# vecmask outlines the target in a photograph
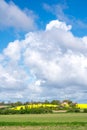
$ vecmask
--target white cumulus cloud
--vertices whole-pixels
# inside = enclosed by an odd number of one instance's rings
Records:
[[[50,30],[54,28],[61,29],[65,30],[66,31],[70,30],[72,27],[71,25],[66,25],[66,23],[58,21],[59,20],[55,20],[51,21],[48,25],[47,23],[46,30]]]

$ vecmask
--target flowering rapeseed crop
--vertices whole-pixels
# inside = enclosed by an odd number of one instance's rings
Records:
[[[12,108],[13,110],[17,110],[24,109],[27,107],[28,109],[37,108],[43,107],[44,108],[48,107],[49,108],[55,108],[59,105],[47,104],[32,104],[28,105],[23,105]]]
[[[81,109],[87,109],[87,104],[77,104],[77,107]]]

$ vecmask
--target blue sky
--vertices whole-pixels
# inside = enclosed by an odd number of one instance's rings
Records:
[[[78,0],[74,1],[74,0],[33,0],[35,1],[29,0],[1,0],[0,3],[0,45],[0,71],[1,75],[0,78],[0,82],[1,86],[0,87],[1,91],[0,92],[0,97],[4,101],[15,101],[19,100],[23,101],[32,100],[39,100],[48,100],[57,99],[62,100],[67,98],[72,100],[76,102],[86,102],[87,98],[87,83],[86,79],[87,75],[87,18],[86,14],[87,10],[87,0],[82,0],[84,1]]]

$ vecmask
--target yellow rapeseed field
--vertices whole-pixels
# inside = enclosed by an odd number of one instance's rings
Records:
[[[87,109],[87,104],[77,104],[77,107],[81,109]]]
[[[32,104],[28,105],[23,105],[12,108],[14,110],[16,110],[25,109],[26,107],[30,109],[32,108],[36,108],[45,107],[43,108],[47,107],[50,108],[51,107],[55,108],[59,105],[47,104]]]

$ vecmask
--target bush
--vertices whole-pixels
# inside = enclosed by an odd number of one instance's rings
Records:
[[[76,112],[76,113],[80,112],[80,109],[78,108],[71,108],[66,111],[68,112]]]
[[[83,112],[86,113],[87,113],[87,109],[84,109]]]
[[[42,108],[44,107],[38,108],[34,108],[30,109],[26,107],[25,109],[22,108],[19,110],[5,109],[0,109],[0,114],[6,114],[4,115],[11,114],[41,114],[44,113],[42,114],[48,113],[52,113],[52,109],[50,108]]]
[[[26,113],[35,114],[50,113],[52,113],[52,110],[49,108],[34,108],[26,110]]]

